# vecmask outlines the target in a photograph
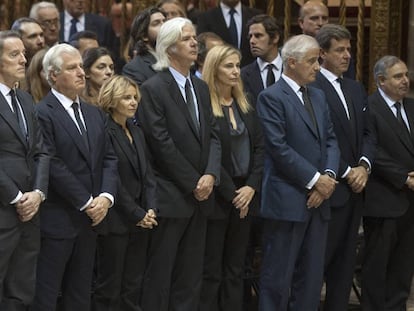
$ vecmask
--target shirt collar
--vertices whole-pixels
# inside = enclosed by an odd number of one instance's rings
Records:
[[[78,95],[77,97],[74,101],[69,98],[63,94],[57,91],[56,89],[52,88],[51,89],[52,94],[56,96],[59,101],[65,109],[66,110],[67,110],[71,107],[74,102],[80,103]]]
[[[395,101],[388,96],[381,88],[378,88],[378,90],[380,94],[386,103],[390,108],[393,107],[396,102],[397,101]],[[401,105],[403,105],[403,100],[400,100]]]
[[[301,86],[296,82],[283,73],[282,73],[281,77],[285,80],[288,85],[292,88],[295,93],[299,93],[300,92],[300,88]]]
[[[277,56],[272,62],[269,63],[264,61],[262,58],[258,57],[257,58],[257,63],[259,67],[259,69],[262,73],[265,70],[268,64],[273,64],[276,68],[277,71],[280,71],[282,67],[283,62],[281,57],[279,52]]]
[[[220,2],[220,6],[224,16],[227,16],[229,14],[231,7],[230,7],[226,5],[222,2]],[[234,8],[237,14],[241,16],[241,12],[242,6],[240,1]]]
[[[330,71],[322,67],[320,69],[321,74],[323,74],[328,81],[332,84],[334,82],[336,82],[339,77],[334,74]]]
[[[6,99],[7,97],[5,96],[8,96],[10,92],[11,88],[10,89],[7,85],[0,83],[0,92]]]
[[[172,67],[169,67],[169,71],[170,71],[174,79],[180,87],[184,89],[185,87],[186,80],[189,79],[190,81],[191,87],[192,85],[192,83],[190,78],[190,74],[187,76],[185,76],[183,75]]]
[[[65,10],[64,13],[64,18],[65,24],[71,24],[71,21],[74,17],[71,15]],[[85,23],[85,14],[82,14],[81,16],[77,18],[79,23],[82,25],[86,24]]]

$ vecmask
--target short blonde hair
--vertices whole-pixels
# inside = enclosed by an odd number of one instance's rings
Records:
[[[137,101],[139,102],[141,98],[141,93],[140,95],[139,89],[136,83],[131,79],[125,76],[115,75],[108,80],[104,83],[100,90],[98,98],[98,106],[104,111],[110,114],[113,108],[114,108],[118,105],[124,94],[126,89],[130,86],[132,86],[136,89],[137,95]]]
[[[210,92],[212,110],[215,117],[222,117],[224,116],[221,104],[223,100],[218,84],[217,73],[219,67],[226,58],[232,55],[236,54],[241,61],[241,56],[240,51],[229,45],[220,45],[212,48],[208,52],[204,63],[202,77],[204,81],[208,84]],[[244,114],[250,111],[252,108],[249,103],[243,89],[243,85],[240,76],[237,85],[232,88],[232,95],[240,109]]]

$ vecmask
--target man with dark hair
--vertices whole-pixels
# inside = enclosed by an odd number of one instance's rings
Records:
[[[140,85],[156,73],[152,66],[156,62],[155,51],[156,39],[160,28],[166,19],[165,13],[158,8],[154,7],[150,7],[136,16],[131,27],[130,42],[136,49],[136,55],[132,60],[123,67],[122,74],[131,78],[139,85]]]
[[[261,14],[250,19],[247,24],[251,55],[256,56],[256,60],[242,69],[241,73],[241,77],[244,83],[245,91],[251,94],[255,101],[262,90],[274,83],[280,78],[282,70],[282,59],[280,55],[278,45],[280,37],[280,29],[275,18],[267,15]]]
[[[11,31],[1,31],[0,36],[0,153],[1,157],[0,174],[0,311],[25,311],[30,307],[35,292],[36,264],[40,246],[40,237],[38,212],[40,203],[45,200],[47,190],[49,170],[49,157],[43,152],[41,132],[35,115],[33,100],[29,94],[15,87],[16,83],[24,79],[25,75],[25,66],[24,45],[17,32]]]
[[[372,173],[366,187],[366,196],[363,221],[365,242],[365,254],[362,271],[362,307],[364,311],[406,310],[407,299],[409,295],[414,268],[414,153],[413,135],[414,131],[414,101],[407,98],[410,88],[409,72],[405,63],[396,56],[384,56],[375,63],[374,70],[374,76],[378,89],[368,99],[370,124],[377,137],[377,149],[375,161],[372,168]]]
[[[217,45],[221,45],[224,44],[223,40],[216,34],[212,32],[206,32],[202,33],[197,36],[198,48],[198,54],[197,59],[195,63],[195,73],[194,73],[197,77],[201,79],[202,75],[203,67],[205,59],[209,50],[213,47]]]
[[[95,32],[85,30],[85,31],[78,32],[71,36],[69,43],[71,45],[77,49],[78,49],[81,55],[83,55],[83,53],[86,49],[99,47],[98,38]]]
[[[218,6],[199,15],[197,25],[197,33],[199,34],[205,32],[213,32],[220,36],[225,42],[232,45],[240,50],[242,55],[241,66],[242,67],[252,62],[253,58],[250,52],[249,45],[247,39],[247,28],[245,25],[250,18],[261,13],[261,11],[257,9],[248,7],[242,4],[241,0],[221,0]]]
[[[348,302],[353,279],[356,256],[356,247],[363,206],[363,193],[374,158],[375,148],[375,139],[368,129],[367,118],[368,110],[366,94],[364,87],[361,83],[343,76],[350,64],[351,34],[345,27],[333,24],[326,24],[318,32],[315,37],[321,48],[320,56],[321,64],[321,69],[312,85],[324,91],[330,109],[330,113],[341,154],[338,178],[339,183],[330,199],[331,207],[331,219],[328,226],[328,236],[325,260],[325,269],[326,295],[323,309],[327,311],[348,311]]]
[[[31,59],[37,51],[41,50],[45,45],[45,40],[43,31],[41,26],[34,18],[23,17],[16,20],[12,25],[11,29],[19,32],[21,36],[21,39],[24,45],[26,52],[25,56],[27,61],[26,66],[28,66]]]

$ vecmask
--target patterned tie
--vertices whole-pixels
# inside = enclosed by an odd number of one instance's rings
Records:
[[[16,94],[14,89],[11,89],[9,94],[11,97],[11,101],[15,116],[16,116],[17,122],[22,133],[26,140],[27,140],[27,130],[24,123],[23,119],[24,117],[21,113],[20,108],[19,110],[19,105],[16,98]]]
[[[70,41],[71,37],[78,32],[77,29],[76,24],[78,23],[78,19],[74,18],[71,21],[71,26],[69,32],[69,36],[68,40]]]
[[[79,105],[77,102],[73,102],[72,107],[79,130],[80,128],[81,135],[84,141],[86,147],[87,147],[88,150],[89,148],[88,138],[85,126],[80,117],[79,109]]]
[[[234,17],[235,12],[236,14],[236,10],[233,8],[231,8],[229,12],[230,16],[229,33],[230,33],[231,43],[234,47],[238,48],[238,36],[236,23]]]
[[[193,122],[197,130],[199,130],[199,123],[197,118],[194,100],[193,95],[191,89],[190,81],[187,78],[186,80],[185,87],[185,91],[187,107],[188,109]]]
[[[273,68],[276,67],[272,64],[269,64],[266,66],[267,70],[266,87],[268,87],[273,84],[275,83],[275,76],[273,72]]]

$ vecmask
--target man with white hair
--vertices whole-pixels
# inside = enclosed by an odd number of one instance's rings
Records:
[[[33,4],[29,14],[30,18],[32,18],[38,21],[42,28],[46,45],[50,47],[58,43],[59,39],[60,24],[59,19],[59,11],[54,3],[45,1],[43,1]]]
[[[95,228],[105,217],[109,208],[113,205],[117,184],[117,160],[107,133],[105,114],[95,106],[86,103],[79,99],[79,95],[85,87],[85,75],[81,56],[77,49],[67,44],[59,44],[49,49],[44,58],[43,65],[51,90],[36,106],[41,127],[43,131],[44,143],[51,156],[49,194],[47,202],[41,212],[41,247],[38,261],[36,291],[32,311],[56,310],[56,305],[59,292],[62,293],[61,310],[90,310],[90,298],[96,243],[96,232]]]
[[[259,306],[259,311],[292,310],[290,311],[317,310],[323,281],[324,256],[330,210],[328,200],[335,188],[339,162],[339,150],[330,117],[328,105],[322,91],[306,85],[314,81],[319,68],[319,46],[315,39],[306,35],[299,35],[291,38],[286,42],[281,52],[284,70],[280,79],[260,93],[257,105],[257,112],[262,124],[265,138],[265,160],[260,213],[264,219],[264,237]]]
[[[141,86],[142,98],[138,114],[139,119],[142,126],[154,160],[154,169],[157,180],[156,205],[158,209],[159,226],[153,229],[146,274],[144,281],[142,306],[143,310],[166,311],[170,310],[191,311],[198,310],[199,299],[201,287],[207,216],[212,210],[214,199],[212,195],[214,185],[218,183],[220,168],[221,151],[214,119],[211,111],[209,91],[205,83],[190,74],[190,69],[197,56],[197,45],[195,29],[190,20],[183,18],[174,18],[161,25],[156,44],[157,62],[154,66],[159,72]]]

